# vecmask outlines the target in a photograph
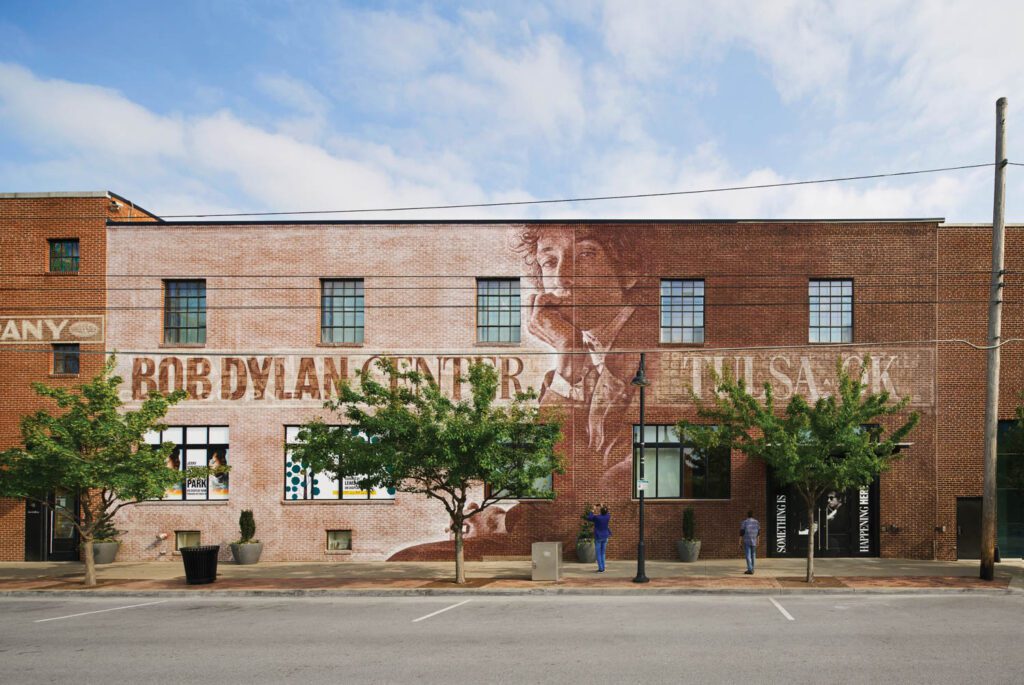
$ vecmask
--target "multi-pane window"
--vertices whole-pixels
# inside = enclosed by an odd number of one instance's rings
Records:
[[[730,452],[727,446],[709,451],[701,451],[681,441],[673,425],[646,425],[644,431],[644,477],[648,484],[644,498],[725,499],[730,498]],[[634,426],[634,484],[639,477],[640,443],[640,426]],[[634,485],[634,497],[638,495]]]
[[[78,375],[80,366],[80,345],[76,343],[74,344],[53,344],[53,374],[59,374]]]
[[[79,269],[79,239],[55,239],[49,241],[49,272],[77,272]]]
[[[364,340],[364,288],[362,279],[323,279],[321,298],[321,343],[332,343],[362,344]]]
[[[202,280],[170,280],[165,282],[164,335],[164,342],[170,344],[206,344],[206,282]]]
[[[336,500],[340,499],[379,500],[393,500],[395,496],[395,489],[374,488],[364,489],[359,486],[360,475],[347,476],[339,480],[326,473],[313,472],[307,465],[292,459],[292,451],[300,442],[298,436],[301,426],[285,426],[284,496],[286,500]]]
[[[228,426],[170,426],[162,431],[154,431],[146,434],[145,443],[155,445],[170,442],[175,446],[167,460],[167,467],[183,472],[192,467],[204,467],[215,468],[228,465],[229,431]],[[229,496],[228,472],[201,478],[185,478],[167,490],[163,500],[226,500]]]
[[[520,279],[489,279],[479,278],[477,282],[477,342],[516,343],[520,342]]]
[[[538,496],[549,493],[553,490],[553,475],[547,475],[534,480],[532,486],[533,490]],[[505,490],[493,490],[489,484],[487,485],[488,497],[500,499],[522,499],[521,495]]]
[[[833,280],[809,280],[809,343],[844,343],[853,342],[853,281],[846,279],[837,279]]]
[[[662,279],[661,284],[661,343],[704,343],[704,280],[688,280]]]

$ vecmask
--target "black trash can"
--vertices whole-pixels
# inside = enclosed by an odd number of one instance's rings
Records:
[[[206,584],[215,582],[217,572],[217,563],[220,545],[208,545],[207,546],[183,547],[179,549],[183,561],[187,584]]]

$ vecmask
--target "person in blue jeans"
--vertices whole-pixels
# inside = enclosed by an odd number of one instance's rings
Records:
[[[591,521],[594,525],[594,530],[596,557],[598,567],[597,572],[602,573],[605,571],[605,559],[607,543],[610,533],[609,524],[610,518],[610,514],[607,506],[599,504],[591,507],[591,511],[586,516],[587,520]],[[600,513],[594,513],[599,509]]]
[[[740,539],[743,546],[745,555],[747,568],[744,574],[753,575],[760,529],[760,524],[754,517],[752,511],[748,511],[746,519],[741,523],[740,534]]]

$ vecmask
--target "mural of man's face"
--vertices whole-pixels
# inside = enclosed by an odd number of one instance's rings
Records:
[[[572,233],[566,229],[541,230],[537,245],[537,261],[541,270],[541,280],[544,291],[561,298],[568,298],[575,282],[579,285],[575,293],[575,302],[578,306],[574,312],[576,325],[581,330],[592,330],[606,323],[616,316],[617,312],[614,306],[624,302],[624,291],[619,278],[607,278],[616,273],[617,264],[601,242],[592,237],[585,237],[574,243]]]

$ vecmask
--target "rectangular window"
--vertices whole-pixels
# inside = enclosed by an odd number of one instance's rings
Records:
[[[704,342],[704,280],[676,280],[662,279],[661,284],[661,343],[684,343],[699,344]]]
[[[77,343],[75,344],[53,344],[53,373],[59,375],[79,375],[80,347]]]
[[[168,344],[185,344],[202,345],[206,343],[206,280],[165,281],[164,332],[164,342]]]
[[[146,433],[145,442],[153,445],[171,442],[175,446],[167,461],[167,466],[183,472],[190,467],[215,467],[228,465],[229,439],[229,430],[227,426],[168,426],[164,431]],[[167,491],[163,500],[227,500],[229,496],[229,473],[224,473],[206,478],[185,478]]]
[[[394,489],[372,488],[368,490],[359,487],[360,476],[347,476],[339,480],[326,473],[313,473],[305,464],[292,460],[292,450],[299,442],[298,436],[301,426],[285,426],[284,496],[286,500],[395,500],[395,493]]]
[[[323,279],[321,297],[321,343],[363,344],[364,339],[364,288],[362,279]]]
[[[79,239],[54,239],[48,241],[49,247],[49,272],[60,273],[77,272],[79,269]]]
[[[673,425],[645,425],[644,452],[645,478],[648,483],[645,493],[645,499],[667,498],[672,499],[728,499],[730,495],[730,450],[726,447],[707,452],[700,451],[680,439]],[[634,484],[639,477],[640,445],[640,426],[634,426]],[[639,495],[634,485],[634,497]]]
[[[201,545],[201,535],[200,531],[175,531],[175,551],[179,550],[183,547],[195,547]]]
[[[520,343],[520,279],[491,279],[479,278],[477,282],[477,341],[483,343]]]
[[[844,343],[853,342],[853,281],[846,279],[841,280],[809,280],[809,343]]]
[[[352,547],[352,530],[327,530],[327,551],[351,551]]]

